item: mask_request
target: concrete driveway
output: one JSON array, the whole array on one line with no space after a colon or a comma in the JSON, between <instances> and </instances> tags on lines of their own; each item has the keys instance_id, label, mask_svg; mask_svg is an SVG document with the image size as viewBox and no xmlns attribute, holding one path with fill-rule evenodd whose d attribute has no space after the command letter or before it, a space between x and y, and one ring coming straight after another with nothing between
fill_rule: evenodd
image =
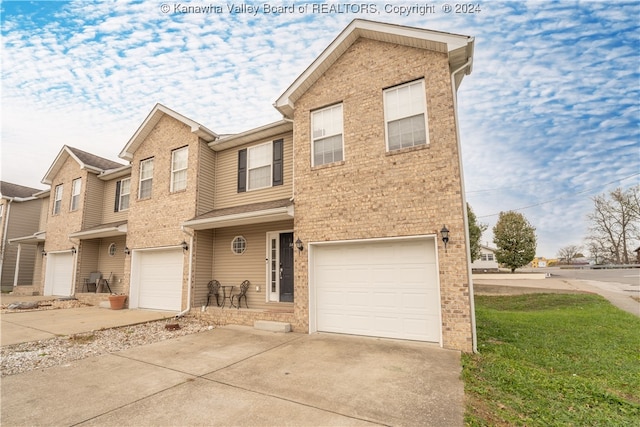
<instances>
[{"instance_id":1,"label":"concrete driveway","mask_svg":"<svg viewBox=\"0 0 640 427\"><path fill-rule=\"evenodd\" d=\"M270 426L274 425L408 425L459 426L463 424L463 390L459 352L444 350L434 344L328 334L284 334L260 331L247 327L229 326L55 367L2 378L0 425L5 426L46 425L182 426L201 425L213 426L220 425ZM69 310L54 310L61 314Z\"/></svg>"}]
</instances>

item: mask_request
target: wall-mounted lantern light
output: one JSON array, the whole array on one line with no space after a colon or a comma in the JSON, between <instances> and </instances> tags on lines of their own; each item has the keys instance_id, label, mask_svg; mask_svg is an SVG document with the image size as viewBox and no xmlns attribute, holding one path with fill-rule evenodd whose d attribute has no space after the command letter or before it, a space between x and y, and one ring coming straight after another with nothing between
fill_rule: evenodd
<instances>
[{"instance_id":1,"label":"wall-mounted lantern light","mask_svg":"<svg viewBox=\"0 0 640 427\"><path fill-rule=\"evenodd\" d=\"M443 225L443 227L440 231L441 235L441 238L443 242L445 247L445 251L446 251L448 242L449 242L449 231L446 226L447 225Z\"/></svg>"},{"instance_id":2,"label":"wall-mounted lantern light","mask_svg":"<svg viewBox=\"0 0 640 427\"><path fill-rule=\"evenodd\" d=\"M186 244L186 241L183 241L181 244L181 246L184 252L185 251L189 249L187 242Z\"/></svg>"},{"instance_id":3,"label":"wall-mounted lantern light","mask_svg":"<svg viewBox=\"0 0 640 427\"><path fill-rule=\"evenodd\" d=\"M43 249L41 253L42 256L45 257L47 256L47 252Z\"/></svg>"},{"instance_id":4,"label":"wall-mounted lantern light","mask_svg":"<svg viewBox=\"0 0 640 427\"><path fill-rule=\"evenodd\" d=\"M77 249L74 247L71 248L71 253L75 255L77 253Z\"/></svg>"},{"instance_id":5,"label":"wall-mounted lantern light","mask_svg":"<svg viewBox=\"0 0 640 427\"><path fill-rule=\"evenodd\" d=\"M295 243L296 247L299 251L302 251L304 248L302 241L298 238Z\"/></svg>"},{"instance_id":6,"label":"wall-mounted lantern light","mask_svg":"<svg viewBox=\"0 0 640 427\"><path fill-rule=\"evenodd\" d=\"M131 251L128 247L125 247L124 250L124 254L126 255L130 255Z\"/></svg>"}]
</instances>

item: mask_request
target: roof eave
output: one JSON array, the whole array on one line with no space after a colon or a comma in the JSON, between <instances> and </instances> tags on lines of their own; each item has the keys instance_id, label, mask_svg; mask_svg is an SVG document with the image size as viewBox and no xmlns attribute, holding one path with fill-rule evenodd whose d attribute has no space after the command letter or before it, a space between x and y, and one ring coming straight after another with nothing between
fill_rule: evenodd
<instances>
[{"instance_id":1,"label":"roof eave","mask_svg":"<svg viewBox=\"0 0 640 427\"><path fill-rule=\"evenodd\" d=\"M185 124L191 128L191 132L206 142L211 142L219 137L216 133L194 121L174 111L163 105L158 103L154 107L127 143L119 155L120 158L130 161L132 160L135 152L144 139L148 136L151 131L163 116L167 115Z\"/></svg>"},{"instance_id":2,"label":"roof eave","mask_svg":"<svg viewBox=\"0 0 640 427\"><path fill-rule=\"evenodd\" d=\"M447 54L463 47L469 48L469 43L473 44L473 37L455 34L402 26L359 19L353 20L292 84L275 102L274 106L284 117L292 118L295 101L360 37L369 38L375 40L400 43L410 46L442 52ZM471 46L471 56L473 53L473 46Z\"/></svg>"},{"instance_id":3,"label":"roof eave","mask_svg":"<svg viewBox=\"0 0 640 427\"><path fill-rule=\"evenodd\" d=\"M281 120L263 126L246 131L241 133L218 139L208 143L209 147L214 151L220 151L248 143L266 139L285 133L293 131L293 124L287 120Z\"/></svg>"}]
</instances>

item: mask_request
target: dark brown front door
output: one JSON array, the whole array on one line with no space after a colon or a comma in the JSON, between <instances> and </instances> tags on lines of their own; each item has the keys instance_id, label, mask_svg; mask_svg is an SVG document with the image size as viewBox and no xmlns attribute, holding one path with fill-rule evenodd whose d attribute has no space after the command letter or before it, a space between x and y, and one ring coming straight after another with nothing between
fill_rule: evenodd
<instances>
[{"instance_id":1,"label":"dark brown front door","mask_svg":"<svg viewBox=\"0 0 640 427\"><path fill-rule=\"evenodd\" d=\"M294 249L293 238L293 233L281 233L279 243L280 251L279 255L280 265L280 302L293 302L293 253Z\"/></svg>"}]
</instances>

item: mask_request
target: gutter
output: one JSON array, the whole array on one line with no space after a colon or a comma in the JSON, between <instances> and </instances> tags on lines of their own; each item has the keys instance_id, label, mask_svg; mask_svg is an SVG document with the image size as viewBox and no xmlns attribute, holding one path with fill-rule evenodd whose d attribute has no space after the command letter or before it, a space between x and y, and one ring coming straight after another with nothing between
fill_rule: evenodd
<instances>
[{"instance_id":1,"label":"gutter","mask_svg":"<svg viewBox=\"0 0 640 427\"><path fill-rule=\"evenodd\" d=\"M189 248L190 254L189 252L188 275L188 291L187 306L185 310L179 313L175 317L176 319L181 318L191 310L191 301L192 279L192 265L193 257L192 253L193 249L194 235L186 231L184 226L181 226L181 231L186 234L190 237Z\"/></svg>"},{"instance_id":2,"label":"gutter","mask_svg":"<svg viewBox=\"0 0 640 427\"><path fill-rule=\"evenodd\" d=\"M475 311L474 292L471 263L469 227L469 223L467 211L467 206L464 180L463 175L462 155L460 139L459 121L458 117L457 98L457 91L455 85L455 75L466 68L472 66L473 58L469 57L465 64L451 72L451 79L452 93L456 130L456 139L459 156L459 165L461 177L461 191L463 206L463 214L467 256L467 266L469 285L469 299L471 314L472 342L472 349L473 353L477 353L477 339Z\"/></svg>"}]
</instances>

